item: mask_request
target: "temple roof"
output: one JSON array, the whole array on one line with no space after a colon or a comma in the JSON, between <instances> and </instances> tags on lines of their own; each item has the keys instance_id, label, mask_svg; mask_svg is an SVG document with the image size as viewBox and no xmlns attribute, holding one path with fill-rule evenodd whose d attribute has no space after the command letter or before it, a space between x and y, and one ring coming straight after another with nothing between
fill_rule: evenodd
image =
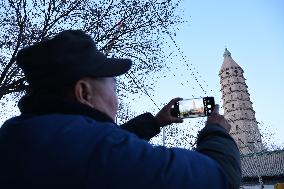
<instances>
[{"instance_id":1,"label":"temple roof","mask_svg":"<svg viewBox=\"0 0 284 189\"><path fill-rule=\"evenodd\" d=\"M242 68L232 59L231 54L228 50L229 49L225 48L225 51L223 55L224 59L223 63L220 70L220 73L225 70L227 69L225 68L231 68L235 67Z\"/></svg>"},{"instance_id":2,"label":"temple roof","mask_svg":"<svg viewBox=\"0 0 284 189\"><path fill-rule=\"evenodd\" d=\"M270 151L255 153L244 155L241 156L242 175L243 179L246 178L257 178L258 176L259 175L263 177L280 177L284 178L284 150L277 150L279 151L275 151L269 152Z\"/></svg>"}]
</instances>

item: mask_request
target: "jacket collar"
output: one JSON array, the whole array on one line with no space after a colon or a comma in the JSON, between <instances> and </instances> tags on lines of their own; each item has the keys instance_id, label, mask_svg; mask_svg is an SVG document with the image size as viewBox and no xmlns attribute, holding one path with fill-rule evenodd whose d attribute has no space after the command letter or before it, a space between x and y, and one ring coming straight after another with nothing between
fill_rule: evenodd
<instances>
[{"instance_id":1,"label":"jacket collar","mask_svg":"<svg viewBox=\"0 0 284 189\"><path fill-rule=\"evenodd\" d=\"M18 106L22 114L31 114L36 115L55 114L57 113L62 114L69 114L82 115L87 116L98 121L106 122L110 122L114 123L114 122L109 116L102 112L98 110L92 108L86 105L80 103L74 100L70 100L57 97L53 96L38 96L40 95L34 96L26 95L19 100Z\"/></svg>"}]
</instances>

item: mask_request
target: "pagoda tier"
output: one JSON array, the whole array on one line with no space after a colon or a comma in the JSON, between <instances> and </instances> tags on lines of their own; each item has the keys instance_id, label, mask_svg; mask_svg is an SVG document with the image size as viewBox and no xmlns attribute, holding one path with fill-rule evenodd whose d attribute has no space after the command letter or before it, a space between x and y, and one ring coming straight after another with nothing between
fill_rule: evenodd
<instances>
[{"instance_id":1,"label":"pagoda tier","mask_svg":"<svg viewBox=\"0 0 284 189\"><path fill-rule=\"evenodd\" d=\"M220 72L219 72L221 88L223 104L225 118L229 121L232 127L230 133L236 142L242 154L251 153L261 151L263 147L260 134L255 116L255 111L253 110L252 103L250 100L250 95L248 91L248 87L246 84L245 79L243 75L244 72L242 68L232 59L231 54L226 47L224 54L224 61L221 68Z\"/></svg>"}]
</instances>

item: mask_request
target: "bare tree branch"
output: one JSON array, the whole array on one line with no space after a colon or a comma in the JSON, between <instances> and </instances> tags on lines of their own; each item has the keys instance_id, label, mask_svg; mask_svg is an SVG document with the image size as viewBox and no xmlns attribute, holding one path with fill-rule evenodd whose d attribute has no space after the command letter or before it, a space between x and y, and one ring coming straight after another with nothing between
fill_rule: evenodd
<instances>
[{"instance_id":1,"label":"bare tree branch","mask_svg":"<svg viewBox=\"0 0 284 189\"><path fill-rule=\"evenodd\" d=\"M152 72L156 72L165 67L166 61L163 55L163 47L162 43L165 29L173 31L178 23L182 23L182 19L177 14L179 0L172 1L164 0L145 0L141 1L135 0L127 0L119 1L115 0L98 2L91 0L72 0L68 1L56 0L31 0L28 4L26 0L4 0L0 4L4 6L5 12L0 12L0 46L1 50L0 57L0 99L4 96L11 93L23 91L27 85L22 72L15 63L16 56L19 50L24 47L52 36L63 30L70 29L80 29L85 31L93 37L97 44L98 48L103 52L107 52L109 56L131 58L134 62L133 66L127 81L123 83L121 93L131 92L145 93L136 87L132 90L129 84L128 79L132 84L137 83L137 78L142 79L149 78ZM142 85L138 83L148 91L151 85L146 82L153 82L153 80L143 80ZM147 77L140 77L148 73Z\"/></svg>"}]
</instances>

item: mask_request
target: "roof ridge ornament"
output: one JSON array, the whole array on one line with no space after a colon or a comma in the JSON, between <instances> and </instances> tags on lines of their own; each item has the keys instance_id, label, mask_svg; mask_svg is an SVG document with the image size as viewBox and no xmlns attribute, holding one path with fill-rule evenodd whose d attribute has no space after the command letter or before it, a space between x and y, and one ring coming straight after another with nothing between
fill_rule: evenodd
<instances>
[{"instance_id":1,"label":"roof ridge ornament","mask_svg":"<svg viewBox=\"0 0 284 189\"><path fill-rule=\"evenodd\" d=\"M231 57L231 53L229 52L227 48L225 48L225 51L223 55L224 58L229 57Z\"/></svg>"}]
</instances>

